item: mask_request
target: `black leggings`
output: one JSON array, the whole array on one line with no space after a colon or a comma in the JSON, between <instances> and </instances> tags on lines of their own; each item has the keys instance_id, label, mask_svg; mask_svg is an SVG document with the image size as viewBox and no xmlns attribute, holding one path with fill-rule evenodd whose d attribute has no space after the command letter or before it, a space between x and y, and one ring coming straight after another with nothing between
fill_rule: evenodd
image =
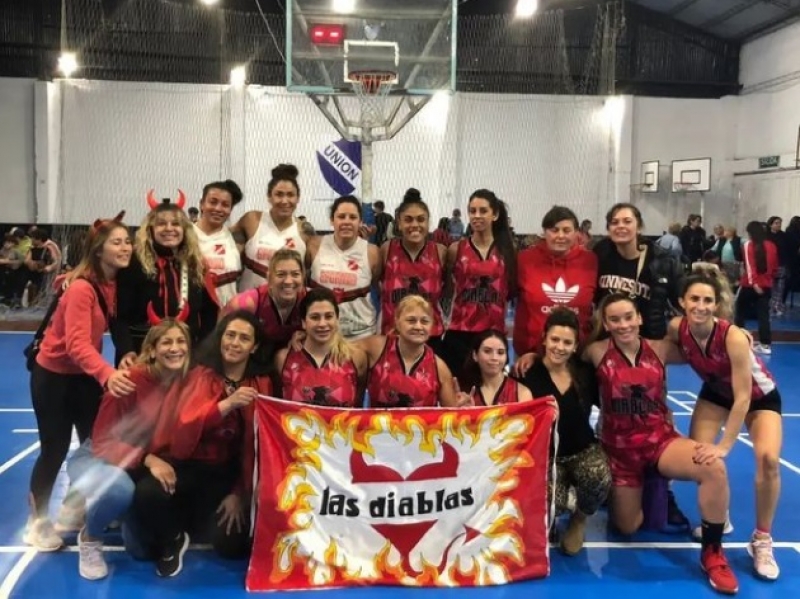
<instances>
[{"instance_id":1,"label":"black leggings","mask_svg":"<svg viewBox=\"0 0 800 599\"><path fill-rule=\"evenodd\" d=\"M51 494L56 478L69 449L73 426L76 430L81 444L89 437L102 399L102 387L95 379L85 374L75 375L60 374L47 370L37 363L32 370L30 384L32 402L38 426L41 448L31 475L30 488L32 507L37 517L47 517Z\"/></svg>"},{"instance_id":2,"label":"black leggings","mask_svg":"<svg viewBox=\"0 0 800 599\"><path fill-rule=\"evenodd\" d=\"M762 288L763 294L758 294L753 287L741 287L736 298L735 311L735 324L741 328L745 328L745 322L748 317L752 317L754 311L758 322L758 326L759 342L764 345L771 345L770 301L772 292L771 288Z\"/></svg>"},{"instance_id":3,"label":"black leggings","mask_svg":"<svg viewBox=\"0 0 800 599\"><path fill-rule=\"evenodd\" d=\"M218 554L223 557L234 559L246 556L249 549L249 518L245 517L245 523L240 531L233 530L227 535L225 528L219 525L217 510L221 502L232 491L239 469L228 464L221 466L194 461L172 463L176 476L175 494L169 495L155 478L148 472L136 482L133 507L136 520L141 529L141 533L157 550L180 533L185 531L198 536L200 540L210 541Z\"/></svg>"}]
</instances>

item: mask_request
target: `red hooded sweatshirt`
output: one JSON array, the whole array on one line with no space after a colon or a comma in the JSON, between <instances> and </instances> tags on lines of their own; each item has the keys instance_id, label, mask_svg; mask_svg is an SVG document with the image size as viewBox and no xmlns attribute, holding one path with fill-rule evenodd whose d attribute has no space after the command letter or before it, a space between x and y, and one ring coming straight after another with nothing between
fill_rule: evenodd
<instances>
[{"instance_id":1,"label":"red hooded sweatshirt","mask_svg":"<svg viewBox=\"0 0 800 599\"><path fill-rule=\"evenodd\" d=\"M597 256L582 246L576 245L563 255L555 255L548 248L546 243L542 242L520 253L518 257L518 280L519 296L514 326L513 341L514 350L518 355L537 350L541 345L545 322L552 309L559 306L570 308L577 313L582 331L581 340L585 340L591 329L592 306L597 280Z\"/></svg>"},{"instance_id":2,"label":"red hooded sweatshirt","mask_svg":"<svg viewBox=\"0 0 800 599\"><path fill-rule=\"evenodd\" d=\"M758 272L755 254L756 247L752 241L746 241L743 247L744 266L739 283L741 287L753 287L757 285L762 288L771 288L773 284L773 280L779 267L779 259L777 247L771 240L765 240L764 245L766 261L766 271L762 273Z\"/></svg>"}]
</instances>

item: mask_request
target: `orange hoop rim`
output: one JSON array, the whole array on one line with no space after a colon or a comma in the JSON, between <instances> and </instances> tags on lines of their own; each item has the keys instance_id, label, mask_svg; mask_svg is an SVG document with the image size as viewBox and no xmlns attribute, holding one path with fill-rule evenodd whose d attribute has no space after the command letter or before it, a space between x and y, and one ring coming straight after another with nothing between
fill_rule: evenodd
<instances>
[{"instance_id":1,"label":"orange hoop rim","mask_svg":"<svg viewBox=\"0 0 800 599\"><path fill-rule=\"evenodd\" d=\"M348 73L348 78L353 82L359 84L364 93L372 95L377 93L381 86L387 83L392 82L396 79L396 72L392 71L378 70L359 70Z\"/></svg>"}]
</instances>

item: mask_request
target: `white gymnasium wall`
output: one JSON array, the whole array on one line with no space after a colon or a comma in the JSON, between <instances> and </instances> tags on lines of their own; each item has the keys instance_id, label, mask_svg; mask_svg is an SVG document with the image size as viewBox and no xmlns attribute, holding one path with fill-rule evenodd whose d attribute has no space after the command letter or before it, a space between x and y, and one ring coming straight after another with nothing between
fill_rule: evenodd
<instances>
[{"instance_id":1,"label":"white gymnasium wall","mask_svg":"<svg viewBox=\"0 0 800 599\"><path fill-rule=\"evenodd\" d=\"M735 193L740 205L740 226L753 219L764 220L773 215L782 216L785 224L791 216L800 215L800 170L797 170L796 155L800 125L800 65L797 58L800 54L800 22L756 40L744 46L741 55L740 81L744 91L739 98L735 160L733 165ZM758 157L780 155L781 169L771 172L758 172Z\"/></svg>"},{"instance_id":2,"label":"white gymnasium wall","mask_svg":"<svg viewBox=\"0 0 800 599\"><path fill-rule=\"evenodd\" d=\"M632 199L642 213L647 234L660 235L672 221L685 224L689 213L702 214L707 228L718 222L728 223L734 210L734 194L730 169L736 102L736 98L724 98L720 100L690 99L675 99L636 97L633 104L632 183L640 183L640 166L642 162L658 160L660 164L659 175L659 191L655 193L642 193L633 188ZM711 158L711 192L702 193L672 193L671 162L677 159Z\"/></svg>"},{"instance_id":3,"label":"white gymnasium wall","mask_svg":"<svg viewBox=\"0 0 800 599\"><path fill-rule=\"evenodd\" d=\"M0 222L17 222L24 223L32 221L34 216L35 183L34 158L34 81L29 79L18 79L0 78L0 179L3 183L3 198L0 202Z\"/></svg>"},{"instance_id":4,"label":"white gymnasium wall","mask_svg":"<svg viewBox=\"0 0 800 599\"><path fill-rule=\"evenodd\" d=\"M327 210L334 194L322 178L315 153L339 137L310 99L278 88L251 87L237 91L224 86L207 86L74 80L39 84L26 109L36 113L36 160L16 164L16 173L37 171L43 174L36 191L36 214L40 222L85 223L125 208L128 222L138 223L146 212L144 198L148 188L155 188L157 197L175 196L179 187L188 193L190 204L197 204L203 183L228 176L240 182L247 198L234 217L251 208L262 208L271 168L281 161L298 165L302 195L300 211L318 227L329 227ZM538 232L542 215L555 203L570 205L583 218L597 219L614 200L616 147L620 142L613 129L624 113L616 114L602 98L455 94L435 97L393 140L374 143L374 197L385 201L390 210L399 203L407 187L418 187L431 207L434 222L457 207L465 208L470 193L479 188L490 188L509 204L516 231L523 233ZM0 222L12 220L12 215L6 216L0 207ZM21 106L7 112L10 121Z\"/></svg>"},{"instance_id":5,"label":"white gymnasium wall","mask_svg":"<svg viewBox=\"0 0 800 599\"><path fill-rule=\"evenodd\" d=\"M800 73L795 58L800 50L800 23L745 45L742 52L743 95L715 100L640 98L613 99L464 94L434 98L394 140L375 144L375 196L395 207L407 186L420 187L436 218L466 204L467 195L480 186L492 189L511 204L515 228L520 232L536 232L543 212L555 202L568 204L602 230L602 217L611 202L633 198L644 214L648 232L658 234L672 221L683 222L690 212L703 212L707 226L719 222L743 226L748 220L778 214L786 219L800 211L800 172L793 169L800 117ZM181 185L196 204L202 183L228 175L243 184L247 200L235 213L262 206L271 167L282 160L300 166L303 201L300 211L320 227L328 226L326 210L333 195L319 173L315 153L338 136L310 100L274 87L231 91L226 87L74 81L49 83L0 78L0 175L6 184L6 201L0 202L0 222L86 221L126 206L132 223L144 216L144 192L152 185L159 196L170 195ZM712 158L712 191L705 194L672 194L669 188L670 161L698 157ZM661 193L644 195L627 186L639 182L639 166L644 160L662 162ZM786 170L755 174L758 156L779 155Z\"/></svg>"}]
</instances>

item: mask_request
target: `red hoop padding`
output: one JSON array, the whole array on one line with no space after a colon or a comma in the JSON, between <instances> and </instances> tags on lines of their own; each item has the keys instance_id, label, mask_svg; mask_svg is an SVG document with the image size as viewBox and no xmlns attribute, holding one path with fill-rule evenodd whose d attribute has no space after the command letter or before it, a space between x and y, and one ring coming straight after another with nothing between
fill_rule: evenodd
<instances>
[{"instance_id":1,"label":"red hoop padding","mask_svg":"<svg viewBox=\"0 0 800 599\"><path fill-rule=\"evenodd\" d=\"M348 74L349 79L360 84L364 93L369 95L373 95L377 93L381 85L393 81L396 77L396 73L391 71L353 71Z\"/></svg>"}]
</instances>

